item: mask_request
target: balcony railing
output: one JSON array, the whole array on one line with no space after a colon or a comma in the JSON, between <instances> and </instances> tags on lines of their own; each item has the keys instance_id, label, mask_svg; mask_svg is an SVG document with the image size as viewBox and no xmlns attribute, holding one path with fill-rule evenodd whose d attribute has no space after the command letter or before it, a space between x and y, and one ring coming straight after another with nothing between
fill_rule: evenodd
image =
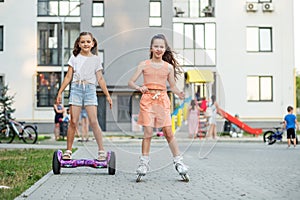
<instances>
[{"instance_id":1,"label":"balcony railing","mask_svg":"<svg viewBox=\"0 0 300 200\"><path fill-rule=\"evenodd\" d=\"M174 12L174 17L184 17L189 18L208 17L213 17L215 16L214 11L214 0L173 0Z\"/></svg>"}]
</instances>

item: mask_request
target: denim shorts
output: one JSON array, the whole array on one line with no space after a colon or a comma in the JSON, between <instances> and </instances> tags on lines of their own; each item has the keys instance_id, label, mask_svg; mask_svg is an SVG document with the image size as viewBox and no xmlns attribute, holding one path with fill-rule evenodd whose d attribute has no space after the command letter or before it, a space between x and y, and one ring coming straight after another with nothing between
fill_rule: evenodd
<instances>
[{"instance_id":1,"label":"denim shorts","mask_svg":"<svg viewBox=\"0 0 300 200\"><path fill-rule=\"evenodd\" d=\"M70 92L69 103L70 105L81 106L96 105L97 107L98 103L96 93L96 85L92 84L86 84L72 83L71 86Z\"/></svg>"}]
</instances>

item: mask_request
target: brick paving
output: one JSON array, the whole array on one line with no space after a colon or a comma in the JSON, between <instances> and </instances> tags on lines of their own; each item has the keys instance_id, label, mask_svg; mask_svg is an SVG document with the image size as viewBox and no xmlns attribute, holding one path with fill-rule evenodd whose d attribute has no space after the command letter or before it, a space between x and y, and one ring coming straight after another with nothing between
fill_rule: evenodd
<instances>
[{"instance_id":1,"label":"brick paving","mask_svg":"<svg viewBox=\"0 0 300 200\"><path fill-rule=\"evenodd\" d=\"M69 169L63 168L60 175L54 175L51 171L39 181L16 199L44 199L110 199L114 200L133 199L228 199L298 199L300 195L300 147L287 149L285 143L279 143L269 146L264 144L261 138L253 138L227 139L221 138L217 141L209 140L190 140L179 134L177 134L180 149L184 154L184 161L189 167L190 183L183 182L172 165L172 156L164 139L154 139L151 148L151 170L139 184L135 182L136 176L135 172L140 152L141 139L116 139L108 138L104 139L106 150L112 150L116 153L117 161L117 170L115 175L108 175L107 169L98 169L83 167ZM92 141L84 144L76 142L73 145L79 148L74 155L74 159L85 158L91 159L96 157L97 147L96 142ZM64 148L64 144L60 142L60 146L42 144L36 145L46 148ZM1 143L0 148L5 148Z\"/></svg>"}]
</instances>

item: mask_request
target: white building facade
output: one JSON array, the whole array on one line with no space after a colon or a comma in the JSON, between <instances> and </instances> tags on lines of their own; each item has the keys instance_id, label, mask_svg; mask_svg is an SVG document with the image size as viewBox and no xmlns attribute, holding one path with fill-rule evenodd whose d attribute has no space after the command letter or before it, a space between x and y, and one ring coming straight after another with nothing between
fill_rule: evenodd
<instances>
[{"instance_id":1,"label":"white building facade","mask_svg":"<svg viewBox=\"0 0 300 200\"><path fill-rule=\"evenodd\" d=\"M293 27L293 0L181 0L166 1L158 0L141 1L137 0L126 1L86 0L36 0L16 1L0 0L0 81L2 85L8 84L11 94L15 94L14 117L18 119L40 124L42 128L41 132L52 132L54 116L53 107L54 98L61 81L61 27L64 26L64 65L70 55L74 41L80 31L91 31L100 42L99 53L102 57L105 71L104 76L108 83L109 90L113 95L115 110L107 110L98 117L104 119L105 130L113 131L122 129L130 131L131 123L130 117L127 112L137 113L138 104L133 101L133 105L127 108L126 104L133 92L127 88L127 80L133 72L132 68L140 61L149 57L148 45L154 33L163 33L167 35L170 44L179 54L179 59L185 71L194 70L211 70L214 75L214 81L208 90L201 86L202 96L208 96L215 94L220 105L224 110L232 114L238 113L241 120L260 127L267 123L278 123L286 112L286 106L295 104L294 42ZM119 71L118 68L125 60L127 64ZM65 100L67 104L68 90L65 94ZM99 100L102 109L104 104ZM63 70L68 71L65 64Z\"/></svg>"}]
</instances>

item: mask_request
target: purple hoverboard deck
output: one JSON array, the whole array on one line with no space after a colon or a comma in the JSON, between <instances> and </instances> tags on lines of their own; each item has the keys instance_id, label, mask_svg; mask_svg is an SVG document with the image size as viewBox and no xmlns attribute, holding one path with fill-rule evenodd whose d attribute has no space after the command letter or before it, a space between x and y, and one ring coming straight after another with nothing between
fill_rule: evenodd
<instances>
[{"instance_id":1,"label":"purple hoverboard deck","mask_svg":"<svg viewBox=\"0 0 300 200\"><path fill-rule=\"evenodd\" d=\"M83 167L102 168L108 168L108 172L111 176L115 174L116 161L115 157L115 153L112 151L108 151L107 154L107 160L103 161L99 161L95 159L80 159L76 160L76 159L67 160L63 160L62 157L63 154L61 150L56 150L53 155L52 169L54 174L60 174L61 170L61 168L70 168Z\"/></svg>"}]
</instances>

